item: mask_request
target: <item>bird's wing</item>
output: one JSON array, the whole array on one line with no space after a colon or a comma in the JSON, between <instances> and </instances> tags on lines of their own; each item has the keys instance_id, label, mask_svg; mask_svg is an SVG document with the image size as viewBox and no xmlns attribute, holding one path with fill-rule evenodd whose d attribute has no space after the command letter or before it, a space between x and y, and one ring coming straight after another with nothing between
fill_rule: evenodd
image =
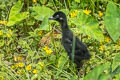
<instances>
[{"instance_id":1,"label":"bird's wing","mask_svg":"<svg viewBox=\"0 0 120 80\"><path fill-rule=\"evenodd\" d=\"M84 43L82 43L76 36L76 47L75 52L76 56L82 57L80 58L83 59L90 59L90 55L88 50L86 46L85 47Z\"/></svg>"},{"instance_id":2,"label":"bird's wing","mask_svg":"<svg viewBox=\"0 0 120 80\"><path fill-rule=\"evenodd\" d=\"M70 54L72 49L72 41L68 38L64 38L64 40L62 42L63 45L68 54Z\"/></svg>"}]
</instances>

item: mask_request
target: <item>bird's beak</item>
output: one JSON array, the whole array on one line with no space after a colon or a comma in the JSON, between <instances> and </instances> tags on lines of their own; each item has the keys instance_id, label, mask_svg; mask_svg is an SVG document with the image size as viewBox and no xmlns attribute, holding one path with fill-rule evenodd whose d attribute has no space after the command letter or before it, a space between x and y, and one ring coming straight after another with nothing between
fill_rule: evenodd
<instances>
[{"instance_id":1,"label":"bird's beak","mask_svg":"<svg viewBox=\"0 0 120 80\"><path fill-rule=\"evenodd\" d=\"M47 19L51 20L55 20L56 19L52 16Z\"/></svg>"}]
</instances>

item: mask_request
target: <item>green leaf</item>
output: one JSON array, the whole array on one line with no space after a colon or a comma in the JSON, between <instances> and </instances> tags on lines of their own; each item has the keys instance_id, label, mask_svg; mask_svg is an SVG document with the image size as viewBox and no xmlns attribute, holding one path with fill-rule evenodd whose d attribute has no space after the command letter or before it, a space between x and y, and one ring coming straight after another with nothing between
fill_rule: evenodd
<instances>
[{"instance_id":1,"label":"green leaf","mask_svg":"<svg viewBox=\"0 0 120 80\"><path fill-rule=\"evenodd\" d=\"M41 25L40 26L40 30L49 30L48 17L47 16L45 17L44 18Z\"/></svg>"},{"instance_id":2,"label":"green leaf","mask_svg":"<svg viewBox=\"0 0 120 80\"><path fill-rule=\"evenodd\" d=\"M104 37L102 31L101 31L99 27L98 29L98 25L99 25L97 20L92 17L88 15L86 15L81 11L79 11L78 16L74 18L72 18L70 19L73 24L75 24L82 34L83 33L84 33L91 36L93 38L99 41L102 40L104 40Z\"/></svg>"},{"instance_id":3,"label":"green leaf","mask_svg":"<svg viewBox=\"0 0 120 80\"><path fill-rule=\"evenodd\" d=\"M114 71L113 71L111 75L113 76L117 74L120 74L120 65L118 66L117 67Z\"/></svg>"},{"instance_id":4,"label":"green leaf","mask_svg":"<svg viewBox=\"0 0 120 80\"><path fill-rule=\"evenodd\" d=\"M59 75L63 69L68 59L67 54L65 53L60 54L62 55L58 60L58 65L57 66L59 70L57 73L57 75Z\"/></svg>"},{"instance_id":5,"label":"green leaf","mask_svg":"<svg viewBox=\"0 0 120 80\"><path fill-rule=\"evenodd\" d=\"M35 19L43 21L46 16L49 17L54 13L54 11L47 7L41 6L43 7L39 6L36 6L38 7L33 7L32 10L33 10L32 15Z\"/></svg>"},{"instance_id":6,"label":"green leaf","mask_svg":"<svg viewBox=\"0 0 120 80\"><path fill-rule=\"evenodd\" d=\"M97 80L98 80L103 71L109 68L110 66L110 64L109 63L105 63L107 64L100 65L95 68L85 76L83 80L94 80L92 79Z\"/></svg>"},{"instance_id":7,"label":"green leaf","mask_svg":"<svg viewBox=\"0 0 120 80\"><path fill-rule=\"evenodd\" d=\"M14 16L10 17L9 22L8 22L7 26L11 26L25 19L29 16L29 12L23 12L21 13L20 13Z\"/></svg>"},{"instance_id":8,"label":"green leaf","mask_svg":"<svg viewBox=\"0 0 120 80\"><path fill-rule=\"evenodd\" d=\"M65 64L67 61L67 57L66 53L65 53L60 54L63 55L59 58L58 63L58 69L62 70L63 69Z\"/></svg>"},{"instance_id":9,"label":"green leaf","mask_svg":"<svg viewBox=\"0 0 120 80\"><path fill-rule=\"evenodd\" d=\"M112 69L113 72L120 64L120 54L117 54L113 60Z\"/></svg>"},{"instance_id":10,"label":"green leaf","mask_svg":"<svg viewBox=\"0 0 120 80\"><path fill-rule=\"evenodd\" d=\"M19 13L23 6L23 5L20 0L11 8L9 18L10 19L14 16Z\"/></svg>"},{"instance_id":11,"label":"green leaf","mask_svg":"<svg viewBox=\"0 0 120 80\"><path fill-rule=\"evenodd\" d=\"M106 74L104 73L101 75L100 76L98 79L99 80L111 80L111 78L112 78L110 74Z\"/></svg>"},{"instance_id":12,"label":"green leaf","mask_svg":"<svg viewBox=\"0 0 120 80\"><path fill-rule=\"evenodd\" d=\"M75 2L80 3L80 0L75 0Z\"/></svg>"},{"instance_id":13,"label":"green leaf","mask_svg":"<svg viewBox=\"0 0 120 80\"><path fill-rule=\"evenodd\" d=\"M24 5L20 2L22 1L18 1L11 9L10 11L9 20L7 26L11 26L27 18L29 13L30 12L25 12L19 13L21 10L23 6Z\"/></svg>"},{"instance_id":14,"label":"green leaf","mask_svg":"<svg viewBox=\"0 0 120 80\"><path fill-rule=\"evenodd\" d=\"M118 8L117 7L113 2L109 2L109 5L108 3L105 17L105 22L104 20L105 27L107 30L112 39L115 41L119 38L120 34L120 9Z\"/></svg>"}]
</instances>

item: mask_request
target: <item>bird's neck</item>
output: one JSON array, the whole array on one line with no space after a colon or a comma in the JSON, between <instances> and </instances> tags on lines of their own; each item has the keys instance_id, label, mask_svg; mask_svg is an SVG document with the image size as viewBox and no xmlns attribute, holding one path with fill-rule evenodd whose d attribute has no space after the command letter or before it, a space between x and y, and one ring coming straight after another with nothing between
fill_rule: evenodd
<instances>
[{"instance_id":1,"label":"bird's neck","mask_svg":"<svg viewBox=\"0 0 120 80\"><path fill-rule=\"evenodd\" d=\"M61 25L62 33L62 37L66 37L68 34L68 33L70 30L67 24L67 21L66 23L62 23Z\"/></svg>"},{"instance_id":2,"label":"bird's neck","mask_svg":"<svg viewBox=\"0 0 120 80\"><path fill-rule=\"evenodd\" d=\"M70 30L69 29L69 28L67 24L67 21L66 21L62 23L61 22L61 27L62 31Z\"/></svg>"}]
</instances>

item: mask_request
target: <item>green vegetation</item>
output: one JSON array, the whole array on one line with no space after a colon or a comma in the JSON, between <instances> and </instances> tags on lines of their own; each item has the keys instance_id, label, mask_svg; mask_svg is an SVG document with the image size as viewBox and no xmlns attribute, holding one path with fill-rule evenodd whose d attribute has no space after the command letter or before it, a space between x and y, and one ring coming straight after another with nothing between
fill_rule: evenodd
<instances>
[{"instance_id":1,"label":"green vegetation","mask_svg":"<svg viewBox=\"0 0 120 80\"><path fill-rule=\"evenodd\" d=\"M120 80L120 24L120 0L0 0L0 80ZM68 19L68 23L71 29L74 33L77 36L87 45L91 55L91 59L89 61L85 61L84 65L79 72L75 69L75 65L70 61L60 41L61 36L60 31L60 26L57 22L53 21L49 21L48 19L54 12L60 10L66 13Z\"/></svg>"}]
</instances>

